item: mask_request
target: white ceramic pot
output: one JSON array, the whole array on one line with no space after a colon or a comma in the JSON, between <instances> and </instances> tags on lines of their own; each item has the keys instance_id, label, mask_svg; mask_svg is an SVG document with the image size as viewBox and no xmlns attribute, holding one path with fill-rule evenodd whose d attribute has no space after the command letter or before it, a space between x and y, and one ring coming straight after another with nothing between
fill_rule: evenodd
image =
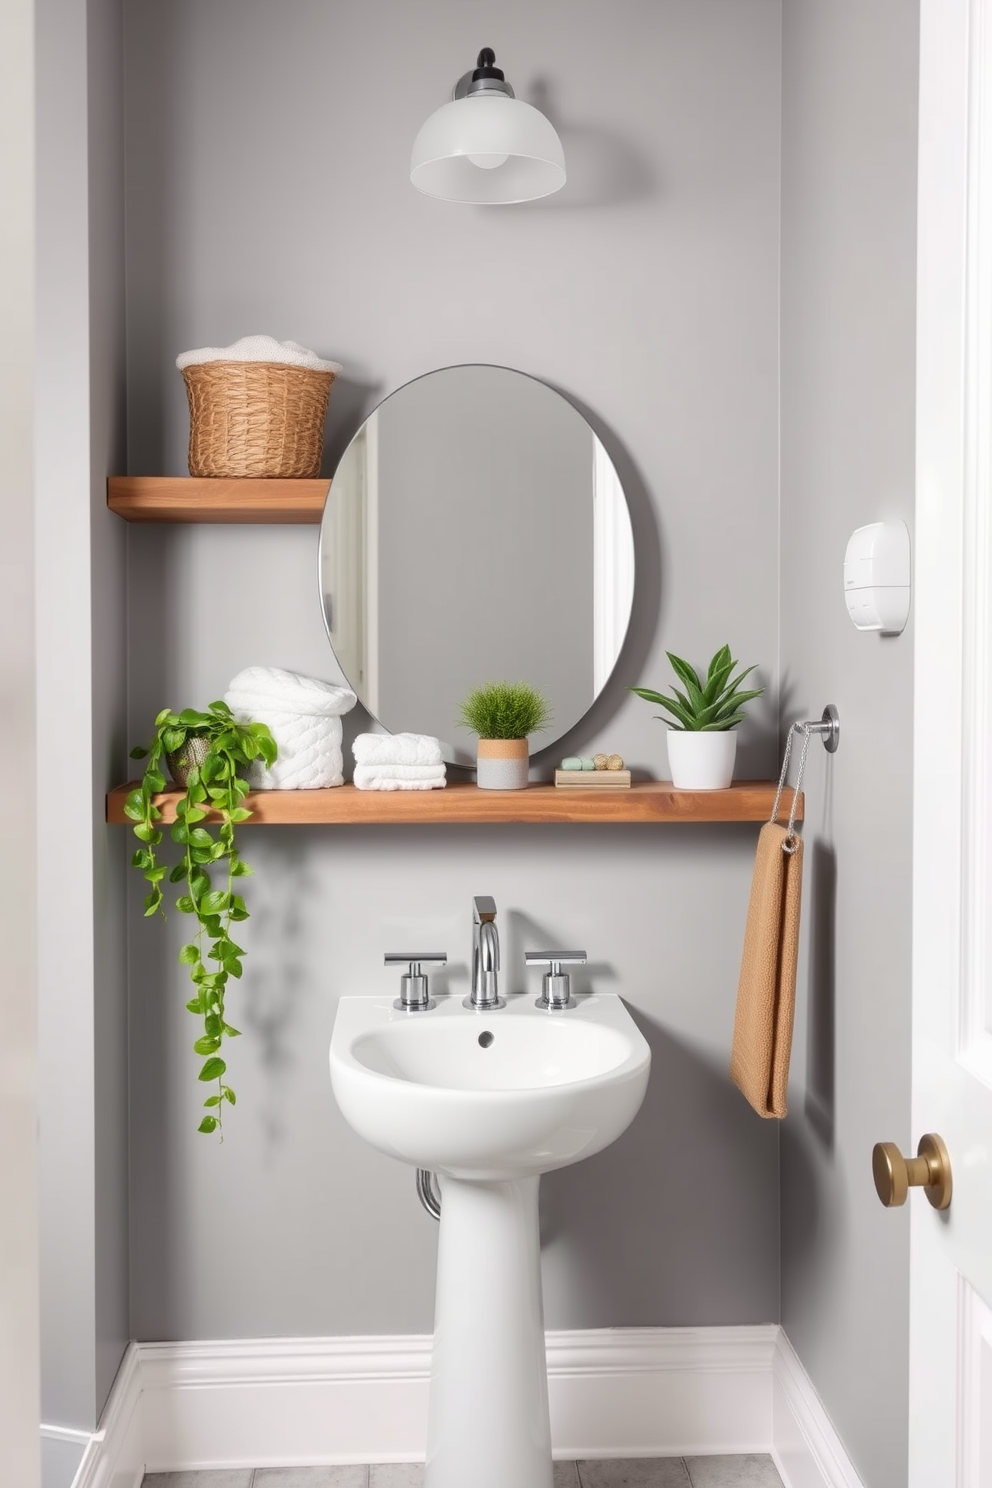
<instances>
[{"instance_id":1,"label":"white ceramic pot","mask_svg":"<svg viewBox=\"0 0 992 1488\"><path fill-rule=\"evenodd\" d=\"M736 755L737 731L679 731L670 729L667 734L668 755L673 785L677 788L692 790L711 790L726 789L732 782Z\"/></svg>"},{"instance_id":2,"label":"white ceramic pot","mask_svg":"<svg viewBox=\"0 0 992 1488\"><path fill-rule=\"evenodd\" d=\"M526 789L528 782L529 752L527 739L501 740L489 740L479 738L477 753L477 786L484 789Z\"/></svg>"}]
</instances>

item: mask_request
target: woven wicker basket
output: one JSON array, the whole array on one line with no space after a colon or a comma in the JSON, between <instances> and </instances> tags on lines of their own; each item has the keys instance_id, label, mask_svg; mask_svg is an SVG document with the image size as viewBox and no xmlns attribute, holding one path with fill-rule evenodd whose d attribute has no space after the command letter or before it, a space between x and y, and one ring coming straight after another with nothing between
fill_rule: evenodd
<instances>
[{"instance_id":1,"label":"woven wicker basket","mask_svg":"<svg viewBox=\"0 0 992 1488\"><path fill-rule=\"evenodd\" d=\"M194 477L314 478L319 474L326 414L334 373L269 362L215 361L186 367L183 372L190 408L189 472Z\"/></svg>"}]
</instances>

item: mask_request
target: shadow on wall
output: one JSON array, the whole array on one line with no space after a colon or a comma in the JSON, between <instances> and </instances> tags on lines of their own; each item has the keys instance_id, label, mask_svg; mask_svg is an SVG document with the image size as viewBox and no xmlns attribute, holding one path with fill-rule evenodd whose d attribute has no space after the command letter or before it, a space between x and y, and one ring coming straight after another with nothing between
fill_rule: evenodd
<instances>
[{"instance_id":1,"label":"shadow on wall","mask_svg":"<svg viewBox=\"0 0 992 1488\"><path fill-rule=\"evenodd\" d=\"M664 1326L773 1322L778 1320L778 1123L759 1119L729 1080L724 1063L714 1063L638 1010L629 1009L652 1050L652 1069L644 1104L628 1131L601 1155L544 1176L541 1187L542 1247L554 1253L555 1273L567 1276L573 1327ZM727 1267L727 1232L733 1233L739 1267ZM683 1158L690 1145L697 1154L696 1166L688 1169ZM760 1296L749 1280L759 1278Z\"/></svg>"},{"instance_id":2,"label":"shadow on wall","mask_svg":"<svg viewBox=\"0 0 992 1488\"><path fill-rule=\"evenodd\" d=\"M172 345L169 324L172 255L175 251L180 191L178 180L177 122L173 115L170 86L176 74L181 26L157 25L155 54L143 62L130 53L125 71L126 118L136 137L125 152L127 219L126 295L127 385L127 469L133 473L188 474L185 459L179 468L169 471L165 409L180 429L186 397L182 379L172 360L185 347Z\"/></svg>"},{"instance_id":3,"label":"shadow on wall","mask_svg":"<svg viewBox=\"0 0 992 1488\"><path fill-rule=\"evenodd\" d=\"M129 724L128 749L139 743L146 746L154 730L154 720L160 708L173 705L177 687L176 644L179 598L174 580L175 554L184 537L180 528L135 525L128 534L129 575L128 646L131 659L128 702ZM118 763L117 778L134 779L142 768L125 758ZM155 665L133 665L136 657L155 658Z\"/></svg>"},{"instance_id":4,"label":"shadow on wall","mask_svg":"<svg viewBox=\"0 0 992 1488\"><path fill-rule=\"evenodd\" d=\"M331 478L347 446L382 397L382 381L352 375L340 375L331 388L321 465L321 473ZM334 356L333 350L326 355Z\"/></svg>"},{"instance_id":5,"label":"shadow on wall","mask_svg":"<svg viewBox=\"0 0 992 1488\"><path fill-rule=\"evenodd\" d=\"M287 1139L286 1113L287 1099L298 1061L299 1038L294 1038L294 1027L300 1019L300 1001L307 986L306 939L304 933L308 916L308 901L319 890L299 828L275 827L267 831L264 842L264 891L249 900L251 916L245 928L247 945L243 994L243 1025L254 1034L264 1081L260 1098L258 1118L265 1150L270 1157Z\"/></svg>"},{"instance_id":6,"label":"shadow on wall","mask_svg":"<svg viewBox=\"0 0 992 1488\"><path fill-rule=\"evenodd\" d=\"M835 1172L822 1169L820 1164L815 1164L809 1148L809 1127L804 1128L800 1122L787 1119L781 1126L781 1179L783 1192L788 1190L789 1202L784 1221L783 1247L788 1253L792 1292L805 1283L805 1277L814 1278L817 1258L830 1255L849 1220L844 1211L844 1200ZM866 1183L871 1184L870 1171Z\"/></svg>"},{"instance_id":7,"label":"shadow on wall","mask_svg":"<svg viewBox=\"0 0 992 1488\"><path fill-rule=\"evenodd\" d=\"M808 991L807 1060L805 1111L811 1127L827 1149L833 1149L835 1124L835 1042L837 862L835 848L822 840L814 840L810 854L808 912L810 917Z\"/></svg>"},{"instance_id":8,"label":"shadow on wall","mask_svg":"<svg viewBox=\"0 0 992 1488\"><path fill-rule=\"evenodd\" d=\"M526 101L539 110L552 122L560 137L565 158L567 177L565 186L558 192L530 203L517 204L511 210L566 210L620 205L657 195L659 185L646 158L617 132L600 127L578 126L562 121L555 106L547 79L537 78L526 91Z\"/></svg>"},{"instance_id":9,"label":"shadow on wall","mask_svg":"<svg viewBox=\"0 0 992 1488\"><path fill-rule=\"evenodd\" d=\"M214 1138L196 1133L204 1087L195 1080L199 1063L191 1048L198 1024L181 1005L190 990L177 956L180 943L189 938L191 921L169 905L168 918L141 919L142 881L134 872L128 889L130 976L129 1030L131 1081L131 1214L134 1279L132 1327L137 1338L161 1337L162 1320L183 1318L189 1304L190 1277L183 1268L189 1237L196 1234L200 1204L195 1171L214 1172L221 1187L236 1170L238 1142L229 1158ZM256 836L244 832L239 843L255 873L244 886L251 917L238 928L238 939L247 949L243 982L229 984L228 1015L245 1036L228 1053L234 1088L251 1099L229 1118L242 1127L247 1121L260 1132L259 1157L272 1163L290 1140L288 1112L304 1051L298 1030L308 989L305 929L316 887L309 845L315 833L302 828L271 827ZM175 862L179 850L166 840L162 861ZM257 1057L261 1075L253 1083L245 1066Z\"/></svg>"},{"instance_id":10,"label":"shadow on wall","mask_svg":"<svg viewBox=\"0 0 992 1488\"><path fill-rule=\"evenodd\" d=\"M739 742L735 770L736 779L771 779L777 782L780 776L785 739L780 727L780 719L788 719L792 709L792 686L785 677L776 684L773 665L760 662L754 685L765 687L764 695L751 703ZM789 783L794 784L797 777L798 757L794 745L789 774Z\"/></svg>"},{"instance_id":11,"label":"shadow on wall","mask_svg":"<svg viewBox=\"0 0 992 1488\"><path fill-rule=\"evenodd\" d=\"M132 1334L141 1339L145 1322L133 1304L140 1295L139 1272L154 1279L160 1316L172 1316L182 1288L175 1271L173 1236L186 1217L187 1201L168 1134L181 1121L190 1119L195 1107L178 1110L187 1086L171 1079L168 1056L172 973L182 928L180 915L142 919L143 880L132 869L127 890L129 1013L130 1196L132 1271ZM171 848L162 852L162 862L173 863L178 854Z\"/></svg>"},{"instance_id":12,"label":"shadow on wall","mask_svg":"<svg viewBox=\"0 0 992 1488\"><path fill-rule=\"evenodd\" d=\"M786 672L780 677L776 687L772 668L760 663L755 685L765 687L764 695L752 703L738 748L735 772L736 779L769 779L778 782L789 732L794 723L820 716L821 709L805 710L795 700L795 686ZM795 786L798 780L803 737L794 735L786 784ZM810 758L823 745L814 735L810 742ZM788 821L788 812L780 809L777 817L780 822ZM809 811L809 801L807 797L807 818Z\"/></svg>"}]
</instances>

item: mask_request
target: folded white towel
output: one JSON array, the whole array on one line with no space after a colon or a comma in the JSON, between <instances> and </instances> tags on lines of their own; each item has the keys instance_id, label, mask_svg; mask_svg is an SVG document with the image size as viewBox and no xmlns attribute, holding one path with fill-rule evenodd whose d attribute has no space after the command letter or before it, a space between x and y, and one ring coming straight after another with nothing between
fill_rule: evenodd
<instances>
[{"instance_id":1,"label":"folded white towel","mask_svg":"<svg viewBox=\"0 0 992 1488\"><path fill-rule=\"evenodd\" d=\"M232 680L224 699L239 720L266 723L276 742L279 755L270 770L260 761L254 761L247 775L254 789L306 789L325 788L343 785L342 727L339 716L354 707L357 698L350 689L276 668L247 667Z\"/></svg>"},{"instance_id":2,"label":"folded white towel","mask_svg":"<svg viewBox=\"0 0 992 1488\"><path fill-rule=\"evenodd\" d=\"M384 778L394 778L398 780L425 780L432 781L444 778L446 774L444 765L397 765L392 763L377 765L356 765L356 775L360 770L364 777L380 776Z\"/></svg>"},{"instance_id":3,"label":"folded white towel","mask_svg":"<svg viewBox=\"0 0 992 1488\"><path fill-rule=\"evenodd\" d=\"M340 363L321 359L312 351L293 341L280 342L267 335L245 336L226 348L207 347L182 353L176 358L176 367L181 370L188 366L217 361L270 362L296 366L314 370L329 371L339 376L343 369Z\"/></svg>"},{"instance_id":4,"label":"folded white towel","mask_svg":"<svg viewBox=\"0 0 992 1488\"><path fill-rule=\"evenodd\" d=\"M352 751L357 765L441 766L443 761L439 740L435 737L412 733L380 734L367 733L356 736L352 745Z\"/></svg>"},{"instance_id":5,"label":"folded white towel","mask_svg":"<svg viewBox=\"0 0 992 1488\"><path fill-rule=\"evenodd\" d=\"M433 766L355 765L354 782L356 788L363 790L419 790L443 788L447 785L444 766Z\"/></svg>"}]
</instances>

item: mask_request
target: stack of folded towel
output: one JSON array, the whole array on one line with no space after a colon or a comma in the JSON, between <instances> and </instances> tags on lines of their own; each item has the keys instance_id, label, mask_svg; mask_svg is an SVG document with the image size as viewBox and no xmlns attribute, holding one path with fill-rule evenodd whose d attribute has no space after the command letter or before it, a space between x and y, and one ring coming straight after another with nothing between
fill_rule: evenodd
<instances>
[{"instance_id":1,"label":"stack of folded towel","mask_svg":"<svg viewBox=\"0 0 992 1488\"><path fill-rule=\"evenodd\" d=\"M439 740L434 737L410 733L388 734L367 733L356 736L352 748L355 760L354 783L357 788L365 790L425 790L445 787L445 769Z\"/></svg>"}]
</instances>

